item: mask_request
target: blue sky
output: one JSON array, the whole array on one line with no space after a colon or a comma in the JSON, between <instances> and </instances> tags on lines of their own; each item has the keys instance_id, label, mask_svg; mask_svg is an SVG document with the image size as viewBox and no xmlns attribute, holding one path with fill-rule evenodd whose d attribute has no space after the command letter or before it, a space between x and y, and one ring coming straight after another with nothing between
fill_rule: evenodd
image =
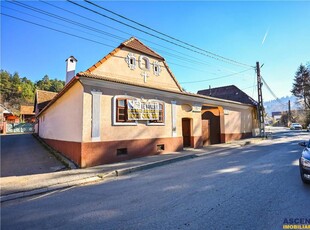
<instances>
[{"instance_id":1,"label":"blue sky","mask_svg":"<svg viewBox=\"0 0 310 230\"><path fill-rule=\"evenodd\" d=\"M84 25L91 29L71 24L28 9L17 4L1 1L1 13L39 24L102 43L108 46L74 37L1 15L1 68L12 73L16 71L36 82L46 74L52 78L65 80L65 59L72 55L78 59L77 71L84 71L99 60L125 40L133 36L137 37L145 44L163 56L177 79L185 89L192 92L211 87L217 87L234 84L256 100L257 92L255 84L255 71L249 67L228 63L193 52L155 38L110 20L106 18L65 1L50 1L46 2L20 1L21 3L65 18ZM301 63L305 64L310 61L310 31L309 27L310 9L310 2L292 2L288 1L240 2L226 1L221 2L199 1L195 2L189 1L107 1L95 3L166 34L221 56L252 66L258 61L264 65L261 70L261 74L275 94L279 97L290 95L294 75L297 68ZM137 27L136 25L82 1L75 1L79 4ZM264 101L274 99L267 89L263 88ZM118 38L103 35L104 31ZM75 12L73 14L60 9ZM89 19L82 18L79 15Z\"/></svg>"}]
</instances>

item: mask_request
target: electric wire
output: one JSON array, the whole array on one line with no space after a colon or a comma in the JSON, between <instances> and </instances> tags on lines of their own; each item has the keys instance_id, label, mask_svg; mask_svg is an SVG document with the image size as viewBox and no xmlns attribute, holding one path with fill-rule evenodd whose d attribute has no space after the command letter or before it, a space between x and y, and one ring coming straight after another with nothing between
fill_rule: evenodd
<instances>
[{"instance_id":1,"label":"electric wire","mask_svg":"<svg viewBox=\"0 0 310 230\"><path fill-rule=\"evenodd\" d=\"M66 22L88 29L92 30L96 32L103 32L100 30L93 30L93 28L82 24L81 23L77 23L73 21L42 10L20 3L21 6L31 10L33 10L39 13L44 14L48 16L53 17ZM101 42L100 42L90 39L76 35L70 34L70 33L59 30L46 26L26 20L12 16L4 14L3 15L19 20L35 25L43 27L52 30L69 35L74 37L93 42L110 47L114 47ZM219 79L231 76L245 72L253 68L251 67L252 68L248 69L235 73L219 77L213 78L206 80L197 81L193 82L182 82L186 84L189 83L202 82ZM202 72L207 72L215 75L219 75L218 74L209 72L204 70L201 70L194 68L178 64L170 62L169 63L171 64L183 67L189 69L191 69ZM43 19L39 17L36 18L47 21L52 22L49 20ZM54 22L51 23L54 23L62 26L64 25ZM107 33L103 33L108 36L112 34ZM191 61L192 63L192 60L188 59L184 61ZM178 56L176 55L175 55L169 54L176 57ZM18 12L23 13L29 15L29 14L22 12ZM36 16L31 15L30 16L34 17ZM14 10L17 11L19 10ZM77 30L80 31L82 30Z\"/></svg>"},{"instance_id":2,"label":"electric wire","mask_svg":"<svg viewBox=\"0 0 310 230\"><path fill-rule=\"evenodd\" d=\"M216 57L236 64L245 66L249 67L253 67L252 66L224 57L211 52L193 45L183 41L171 36L154 29L142 24L138 22L128 18L124 16L107 9L92 2L88 0L84 0L84 1L97 7L113 14L124 19L134 23L138 25L154 32L158 33L162 35L178 42L186 45L196 49L207 53Z\"/></svg>"},{"instance_id":3,"label":"electric wire","mask_svg":"<svg viewBox=\"0 0 310 230\"><path fill-rule=\"evenodd\" d=\"M126 39L97 29L71 20L63 17L59 17L58 15L52 14L50 13L37 8L29 6L25 4L14 1L17 2L18 6L35 11L48 16L51 17L79 26L105 35L105 36L109 36L115 39L121 40L122 41L126 40ZM191 61L189 62L199 64L206 65L210 65L210 64L200 60L195 60L198 58L193 57L191 58L195 58L194 60L176 55L159 49L155 49L162 53L166 53L169 56L171 56L180 60L187 61ZM40 2L44 3L53 7L64 11L69 13L97 23L105 26L109 28L114 28L103 23L88 18L80 15L73 12L54 5L50 3L40 0ZM185 54L169 48L150 41L145 39L139 39L144 40L145 40L149 42L158 46L160 46L166 49L169 49L186 56ZM207 72L215 75L219 75L219 74L203 70L199 70L197 71ZM237 73L235 71L225 68L221 67L233 73ZM121 30L115 29L118 31L128 34L132 36L132 35ZM191 68L193 67L185 67L187 68ZM195 70L198 70L194 68L193 68ZM13 2L8 1L11 3Z\"/></svg>"},{"instance_id":4,"label":"electric wire","mask_svg":"<svg viewBox=\"0 0 310 230\"><path fill-rule=\"evenodd\" d=\"M148 35L164 41L169 43L180 47L196 53L206 56L213 59L231 64L233 64L233 63L226 61L210 55L203 52L197 51L193 49L187 47L168 40L164 38L158 36L133 26L123 22L111 17L94 10L79 4L73 1L69 0L66 0L69 2L75 5L85 9L101 16L109 19L116 22L131 28ZM243 64L241 65L253 68L255 68L252 66Z\"/></svg>"},{"instance_id":5,"label":"electric wire","mask_svg":"<svg viewBox=\"0 0 310 230\"><path fill-rule=\"evenodd\" d=\"M68 35L74 37L78 38L92 42L105 46L114 48L114 46L110 45L100 42L90 39L77 35L76 35L63 31L53 28L46 26L33 22L23 19L10 15L6 14L1 12L0 14L7 17L13 18L17 20L21 21L38 26L44 28L51 30Z\"/></svg>"},{"instance_id":6,"label":"electric wire","mask_svg":"<svg viewBox=\"0 0 310 230\"><path fill-rule=\"evenodd\" d=\"M89 30L104 34L118 39L123 39L123 38L104 31L99 29L94 28L84 24L77 22L74 21L57 15L46 11L44 10L39 9L17 1L11 2L13 1L8 1L8 2L31 10L39 13L42 14L55 18L59 20L79 26Z\"/></svg>"},{"instance_id":7,"label":"electric wire","mask_svg":"<svg viewBox=\"0 0 310 230\"><path fill-rule=\"evenodd\" d=\"M283 106L285 106L285 107L287 106L280 101L280 100L271 89L267 83L263 78L264 77L260 76L264 84L273 97L275 98L277 102Z\"/></svg>"},{"instance_id":8,"label":"electric wire","mask_svg":"<svg viewBox=\"0 0 310 230\"><path fill-rule=\"evenodd\" d=\"M225 78L239 74L243 73L247 71L252 70L252 66L251 68L235 73L219 77L215 78L208 79L204 80L193 81L183 82L179 82L182 84L191 84L195 83L206 82L211 80L215 80Z\"/></svg>"},{"instance_id":9,"label":"electric wire","mask_svg":"<svg viewBox=\"0 0 310 230\"><path fill-rule=\"evenodd\" d=\"M57 25L67 28L78 31L82 33L86 33L86 34L94 36L100 38L102 38L102 36L94 35L96 34L91 34L88 32L86 32L82 30L80 30L76 28L70 27L66 25L64 25L60 23L55 22L41 17L35 16L32 14L31 14L21 11L5 6L2 6L2 8L5 8L22 14L35 18L51 23Z\"/></svg>"},{"instance_id":10,"label":"electric wire","mask_svg":"<svg viewBox=\"0 0 310 230\"><path fill-rule=\"evenodd\" d=\"M95 32L100 33L106 36L112 37L122 41L126 39L118 36L116 36L112 35L109 33L94 28L71 20L48 12L37 8L26 5L27 4L17 2L16 6L17 5L36 12L49 16L68 23L82 27ZM161 50L158 49L160 52L165 53L169 56L171 56L180 60L192 63L203 64L202 62L183 57ZM171 64L176 65L189 69L192 69L197 71L209 73L215 75L219 75L216 73L191 67L173 63ZM55 7L58 8L60 7L56 6L55 6L49 3L47 4ZM66 11L74 14L76 14L70 11L66 10L64 10ZM46 20L39 17L36 17L43 20ZM36 16L30 15L34 18ZM62 24L56 23L54 23L60 25ZM229 70L234 73L236 72ZM47 21L52 22L48 20L47 20ZM40 1L43 2L45 1ZM80 31L82 30L77 30Z\"/></svg>"}]
</instances>

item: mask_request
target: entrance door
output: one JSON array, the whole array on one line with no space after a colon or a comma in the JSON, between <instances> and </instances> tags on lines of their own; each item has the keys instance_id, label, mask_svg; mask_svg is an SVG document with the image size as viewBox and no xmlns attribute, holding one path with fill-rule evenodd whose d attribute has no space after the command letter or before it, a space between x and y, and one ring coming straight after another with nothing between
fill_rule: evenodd
<instances>
[{"instance_id":1,"label":"entrance door","mask_svg":"<svg viewBox=\"0 0 310 230\"><path fill-rule=\"evenodd\" d=\"M207 111L202 114L202 118L203 122L202 132L205 133L205 145L222 143L221 142L220 137L221 136L220 125L220 117L219 115L217 116L212 113L213 112Z\"/></svg>"},{"instance_id":2,"label":"entrance door","mask_svg":"<svg viewBox=\"0 0 310 230\"><path fill-rule=\"evenodd\" d=\"M211 144L210 137L210 120L202 120L202 137L203 145L209 145Z\"/></svg>"},{"instance_id":3,"label":"entrance door","mask_svg":"<svg viewBox=\"0 0 310 230\"><path fill-rule=\"evenodd\" d=\"M191 120L187 118L183 118L182 121L182 127L183 143L183 147L191 147Z\"/></svg>"}]
</instances>

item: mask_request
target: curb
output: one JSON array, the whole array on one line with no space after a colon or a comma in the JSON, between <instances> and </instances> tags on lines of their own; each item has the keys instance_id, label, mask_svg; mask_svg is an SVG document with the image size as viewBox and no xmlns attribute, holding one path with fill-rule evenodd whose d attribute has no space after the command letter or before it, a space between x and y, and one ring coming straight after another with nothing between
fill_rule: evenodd
<instances>
[{"instance_id":1,"label":"curb","mask_svg":"<svg viewBox=\"0 0 310 230\"><path fill-rule=\"evenodd\" d=\"M46 193L51 192L57 190L63 189L76 186L79 185L86 184L99 181L103 179L98 176L93 176L95 177L90 177L79 180L78 180L67 182L60 184L51 185L51 186L27 191L14 193L6 195L0 197L0 201L1 203L3 202L17 199Z\"/></svg>"},{"instance_id":2,"label":"curb","mask_svg":"<svg viewBox=\"0 0 310 230\"><path fill-rule=\"evenodd\" d=\"M6 195L0 197L0 203L7 201L18 199L41 194L67 188L85 184L102 181L102 180L126 175L136 172L145 170L174 163L181 161L195 158L202 157L217 153L225 150L224 146L223 149L214 150L214 151L198 153L194 153L186 155L165 160L157 161L150 163L145 164L126 168L120 169L105 173L97 173L96 176L92 176L85 178L66 182L61 184L57 184L42 188L21 192L14 193ZM243 144L234 145L234 147L241 147L249 145L257 142L247 141Z\"/></svg>"},{"instance_id":3,"label":"curb","mask_svg":"<svg viewBox=\"0 0 310 230\"><path fill-rule=\"evenodd\" d=\"M134 167L126 168L118 170L115 170L116 176L121 176L129 174L135 172L150 169L156 167L162 166L168 164L174 163L176 162L194 158L197 157L195 154L191 154L191 155L180 156L180 157L155 162L142 165Z\"/></svg>"},{"instance_id":4,"label":"curb","mask_svg":"<svg viewBox=\"0 0 310 230\"><path fill-rule=\"evenodd\" d=\"M193 158L198 157L193 154L191 155L187 155L174 158L167 160L158 161L138 166L121 169L106 173L101 173L103 174L98 173L97 176L90 177L78 180L71 181L60 184L50 185L52 186L32 190L28 191L14 193L6 195L0 197L0 203L7 201L18 199L41 194L71 187L79 185L85 184L102 181L102 180L115 177L122 176L136 172L153 168L176 162Z\"/></svg>"}]
</instances>

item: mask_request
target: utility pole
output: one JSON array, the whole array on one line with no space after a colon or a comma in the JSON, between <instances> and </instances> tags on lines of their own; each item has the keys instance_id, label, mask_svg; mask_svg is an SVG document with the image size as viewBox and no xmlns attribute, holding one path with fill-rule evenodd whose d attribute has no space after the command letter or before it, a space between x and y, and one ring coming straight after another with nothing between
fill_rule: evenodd
<instances>
[{"instance_id":1,"label":"utility pole","mask_svg":"<svg viewBox=\"0 0 310 230\"><path fill-rule=\"evenodd\" d=\"M288 104L288 124L287 124L289 127L291 120L291 104L289 99Z\"/></svg>"},{"instance_id":2,"label":"utility pole","mask_svg":"<svg viewBox=\"0 0 310 230\"><path fill-rule=\"evenodd\" d=\"M263 100L262 95L262 86L263 84L261 78L260 71L260 67L259 62L256 62L256 66L257 80L258 100L258 104L257 107L258 112L259 130L260 135L261 137L265 137L265 131L264 114Z\"/></svg>"}]
</instances>

